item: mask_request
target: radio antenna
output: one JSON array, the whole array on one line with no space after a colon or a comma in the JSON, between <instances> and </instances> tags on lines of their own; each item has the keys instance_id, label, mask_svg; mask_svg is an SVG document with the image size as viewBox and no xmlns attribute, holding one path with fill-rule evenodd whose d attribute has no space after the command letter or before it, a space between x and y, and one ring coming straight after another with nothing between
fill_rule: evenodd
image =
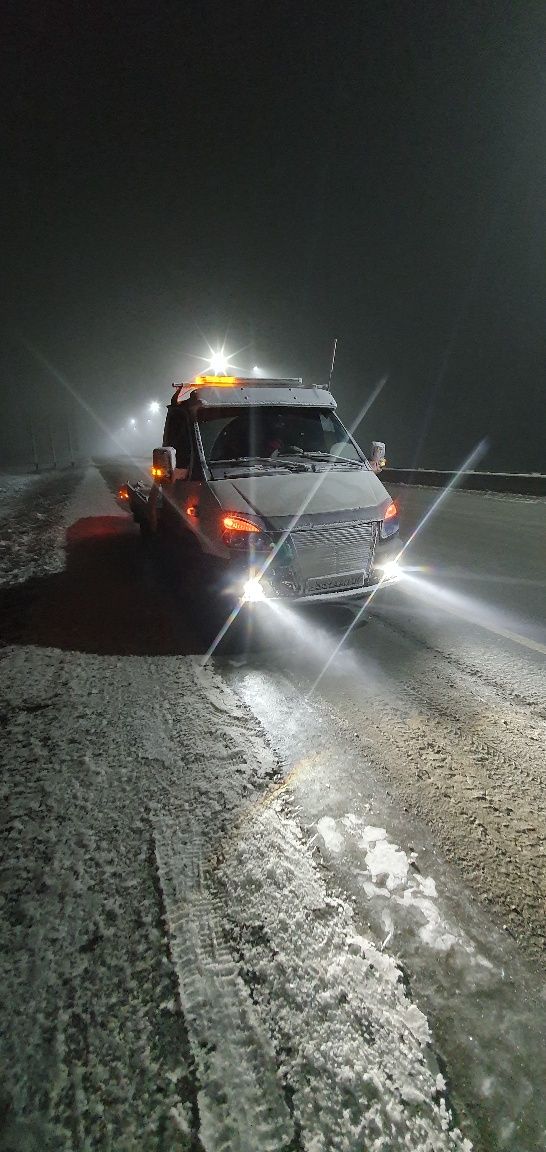
<instances>
[{"instance_id":1,"label":"radio antenna","mask_svg":"<svg viewBox=\"0 0 546 1152\"><path fill-rule=\"evenodd\" d=\"M331 385L333 376L336 354L338 340L336 337L334 340L332 357L330 371L328 381L328 390L331 390Z\"/></svg>"}]
</instances>

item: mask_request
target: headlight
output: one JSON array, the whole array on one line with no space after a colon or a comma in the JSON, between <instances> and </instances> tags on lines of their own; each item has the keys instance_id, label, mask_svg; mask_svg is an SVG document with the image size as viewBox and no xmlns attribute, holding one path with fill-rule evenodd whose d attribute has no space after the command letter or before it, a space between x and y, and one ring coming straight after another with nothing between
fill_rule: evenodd
<instances>
[{"instance_id":1,"label":"headlight","mask_svg":"<svg viewBox=\"0 0 546 1152\"><path fill-rule=\"evenodd\" d=\"M237 549L241 551L259 552L270 551L273 547L273 543L268 534L264 532L252 533L247 533L239 531L235 532L225 530L222 535L223 541L229 549Z\"/></svg>"},{"instance_id":2,"label":"headlight","mask_svg":"<svg viewBox=\"0 0 546 1152\"><path fill-rule=\"evenodd\" d=\"M376 566L382 574L382 578L386 580L393 580L401 577L402 573L402 570L397 560L391 560L382 565L380 564Z\"/></svg>"},{"instance_id":3,"label":"headlight","mask_svg":"<svg viewBox=\"0 0 546 1152\"><path fill-rule=\"evenodd\" d=\"M273 543L269 534L256 524L250 517L233 512L225 514L222 518L222 538L227 547L241 550L266 551L273 547Z\"/></svg>"},{"instance_id":4,"label":"headlight","mask_svg":"<svg viewBox=\"0 0 546 1152\"><path fill-rule=\"evenodd\" d=\"M264 590L260 581L256 578L251 578L243 584L242 599L241 597L243 603L254 603L264 601L266 597Z\"/></svg>"},{"instance_id":5,"label":"headlight","mask_svg":"<svg viewBox=\"0 0 546 1152\"><path fill-rule=\"evenodd\" d=\"M399 513L398 508L395 502L391 500L384 513L380 533L382 539L388 538L398 532L399 526Z\"/></svg>"}]
</instances>

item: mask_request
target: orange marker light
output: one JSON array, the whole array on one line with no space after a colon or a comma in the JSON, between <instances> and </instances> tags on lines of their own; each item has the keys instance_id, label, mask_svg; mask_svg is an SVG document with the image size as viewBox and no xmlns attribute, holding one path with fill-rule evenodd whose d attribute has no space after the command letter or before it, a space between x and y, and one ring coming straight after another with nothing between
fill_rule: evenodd
<instances>
[{"instance_id":1,"label":"orange marker light","mask_svg":"<svg viewBox=\"0 0 546 1152\"><path fill-rule=\"evenodd\" d=\"M398 509L396 504L393 500L388 506L385 512L384 517L384 521L388 521L398 516Z\"/></svg>"},{"instance_id":2,"label":"orange marker light","mask_svg":"<svg viewBox=\"0 0 546 1152\"><path fill-rule=\"evenodd\" d=\"M191 518L198 518L198 510L197 506L193 505L188 505L185 510L187 516Z\"/></svg>"},{"instance_id":3,"label":"orange marker light","mask_svg":"<svg viewBox=\"0 0 546 1152\"><path fill-rule=\"evenodd\" d=\"M126 487L124 486L118 490L118 499L123 500L128 500L129 498L129 494Z\"/></svg>"},{"instance_id":4,"label":"orange marker light","mask_svg":"<svg viewBox=\"0 0 546 1152\"><path fill-rule=\"evenodd\" d=\"M224 516L222 521L224 528L230 531L250 533L259 533L260 529L249 520L236 514L232 514Z\"/></svg>"},{"instance_id":5,"label":"orange marker light","mask_svg":"<svg viewBox=\"0 0 546 1152\"><path fill-rule=\"evenodd\" d=\"M194 385L199 386L211 386L221 387L232 386L239 383L239 378L232 376L222 376L210 374L203 374L195 377Z\"/></svg>"}]
</instances>

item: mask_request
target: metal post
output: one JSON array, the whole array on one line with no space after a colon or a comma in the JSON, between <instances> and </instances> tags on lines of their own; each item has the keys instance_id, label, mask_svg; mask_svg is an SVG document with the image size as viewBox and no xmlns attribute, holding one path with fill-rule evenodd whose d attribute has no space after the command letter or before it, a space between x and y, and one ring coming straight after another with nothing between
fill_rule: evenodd
<instances>
[{"instance_id":1,"label":"metal post","mask_svg":"<svg viewBox=\"0 0 546 1152\"><path fill-rule=\"evenodd\" d=\"M52 463L53 468L57 468L57 459L55 449L54 440L52 432L51 423L50 419L48 419L47 424L52 460L53 464Z\"/></svg>"},{"instance_id":2,"label":"metal post","mask_svg":"<svg viewBox=\"0 0 546 1152\"><path fill-rule=\"evenodd\" d=\"M73 445L71 432L70 419L67 422L67 433L69 453L69 458L71 467L74 467L75 462L74 457Z\"/></svg>"},{"instance_id":3,"label":"metal post","mask_svg":"<svg viewBox=\"0 0 546 1152\"><path fill-rule=\"evenodd\" d=\"M31 440L33 461L35 471L39 471L39 464L37 446L32 413L32 409L29 413L29 427Z\"/></svg>"},{"instance_id":4,"label":"metal post","mask_svg":"<svg viewBox=\"0 0 546 1152\"><path fill-rule=\"evenodd\" d=\"M336 356L336 352L338 340L336 337L334 340L332 358L330 370L328 382L328 389L331 390L331 385L333 376L335 360Z\"/></svg>"}]
</instances>

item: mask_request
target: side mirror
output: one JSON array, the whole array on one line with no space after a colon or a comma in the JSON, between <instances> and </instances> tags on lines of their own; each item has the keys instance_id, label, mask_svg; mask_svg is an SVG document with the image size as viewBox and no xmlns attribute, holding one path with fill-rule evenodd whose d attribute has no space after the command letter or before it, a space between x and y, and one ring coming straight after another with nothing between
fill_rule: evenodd
<instances>
[{"instance_id":1,"label":"side mirror","mask_svg":"<svg viewBox=\"0 0 546 1152\"><path fill-rule=\"evenodd\" d=\"M159 447L153 449L152 470L152 476L156 482L164 484L172 482L176 463L176 450L172 447Z\"/></svg>"},{"instance_id":2,"label":"side mirror","mask_svg":"<svg viewBox=\"0 0 546 1152\"><path fill-rule=\"evenodd\" d=\"M386 466L385 451L385 443L373 441L371 447L371 454L369 460L370 465L375 472L381 471Z\"/></svg>"}]
</instances>

